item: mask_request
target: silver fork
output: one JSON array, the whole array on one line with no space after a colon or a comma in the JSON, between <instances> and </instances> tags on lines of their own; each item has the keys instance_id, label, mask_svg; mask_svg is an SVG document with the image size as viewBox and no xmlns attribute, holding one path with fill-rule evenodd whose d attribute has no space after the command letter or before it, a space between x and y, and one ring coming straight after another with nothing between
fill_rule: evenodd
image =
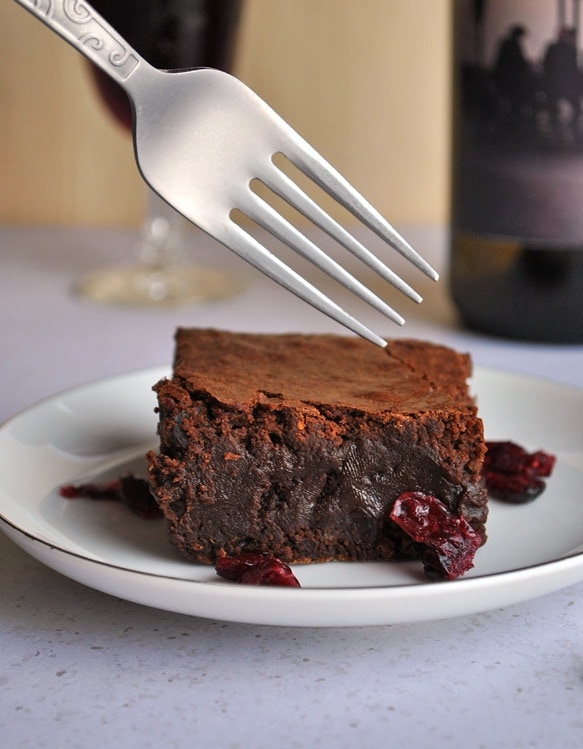
<instances>
[{"instance_id":1,"label":"silver fork","mask_svg":"<svg viewBox=\"0 0 583 749\"><path fill-rule=\"evenodd\" d=\"M420 303L422 297L326 212L274 163L274 155L281 154L428 277L437 280L438 274L331 165L249 88L230 75L207 67L188 71L161 71L148 64L85 0L15 0L123 86L131 101L134 114L134 147L139 170L149 186L182 215L278 283L352 331L380 346L386 346L385 340L367 328L262 245L232 214L238 210L396 323L403 325L405 319L341 266L250 188L252 181L258 179L409 298Z\"/></svg>"}]
</instances>

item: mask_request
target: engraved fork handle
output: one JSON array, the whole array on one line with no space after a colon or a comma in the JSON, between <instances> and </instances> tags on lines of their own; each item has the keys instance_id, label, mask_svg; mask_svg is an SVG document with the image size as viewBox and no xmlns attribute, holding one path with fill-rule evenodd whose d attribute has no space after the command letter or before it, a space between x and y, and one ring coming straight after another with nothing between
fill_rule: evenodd
<instances>
[{"instance_id":1,"label":"engraved fork handle","mask_svg":"<svg viewBox=\"0 0 583 749\"><path fill-rule=\"evenodd\" d=\"M129 92L130 87L129 78L139 67L146 68L152 67L84 0L14 0L22 6L110 76L125 89Z\"/></svg>"}]
</instances>

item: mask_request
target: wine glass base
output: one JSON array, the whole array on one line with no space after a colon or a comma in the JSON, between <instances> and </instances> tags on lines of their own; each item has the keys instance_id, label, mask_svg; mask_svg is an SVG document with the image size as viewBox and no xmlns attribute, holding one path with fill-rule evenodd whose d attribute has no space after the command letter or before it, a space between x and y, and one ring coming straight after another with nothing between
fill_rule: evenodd
<instances>
[{"instance_id":1,"label":"wine glass base","mask_svg":"<svg viewBox=\"0 0 583 749\"><path fill-rule=\"evenodd\" d=\"M118 267L94 272L85 276L77 283L76 290L80 296L103 304L160 307L168 307L216 301L236 295L246 289L247 281L227 271L205 268L190 264L158 269L138 267Z\"/></svg>"}]
</instances>

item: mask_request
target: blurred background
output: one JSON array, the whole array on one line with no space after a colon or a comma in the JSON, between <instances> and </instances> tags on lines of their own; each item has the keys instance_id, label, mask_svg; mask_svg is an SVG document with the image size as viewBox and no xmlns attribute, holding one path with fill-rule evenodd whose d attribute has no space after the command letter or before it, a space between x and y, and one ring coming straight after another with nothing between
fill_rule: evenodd
<instances>
[{"instance_id":1,"label":"blurred background","mask_svg":"<svg viewBox=\"0 0 583 749\"><path fill-rule=\"evenodd\" d=\"M450 0L246 0L234 73L261 95L348 178L393 224L434 224L446 221L448 213L448 151ZM0 223L130 227L139 225L144 213L144 190L134 162L130 139L105 111L89 83L87 69L82 57L11 0L0 3Z\"/></svg>"}]
</instances>

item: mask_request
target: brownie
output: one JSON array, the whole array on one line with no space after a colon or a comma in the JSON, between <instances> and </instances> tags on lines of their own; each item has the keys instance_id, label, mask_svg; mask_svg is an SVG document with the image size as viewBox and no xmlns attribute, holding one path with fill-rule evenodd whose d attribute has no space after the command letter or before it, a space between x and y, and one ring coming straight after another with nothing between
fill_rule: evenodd
<instances>
[{"instance_id":1,"label":"brownie","mask_svg":"<svg viewBox=\"0 0 583 749\"><path fill-rule=\"evenodd\" d=\"M178 329L173 376L157 383L160 449L148 454L151 487L166 518L171 541L182 555L197 562L214 563L217 558L246 551L265 552L294 563L334 560L418 559L421 549L388 517L395 500L402 492L419 491L438 497L453 513L463 516L484 539L488 497L479 477L485 451L482 423L466 383L472 367L469 356L436 344L404 339L389 340L385 350L359 338L328 335L244 334L205 329Z\"/></svg>"}]
</instances>

